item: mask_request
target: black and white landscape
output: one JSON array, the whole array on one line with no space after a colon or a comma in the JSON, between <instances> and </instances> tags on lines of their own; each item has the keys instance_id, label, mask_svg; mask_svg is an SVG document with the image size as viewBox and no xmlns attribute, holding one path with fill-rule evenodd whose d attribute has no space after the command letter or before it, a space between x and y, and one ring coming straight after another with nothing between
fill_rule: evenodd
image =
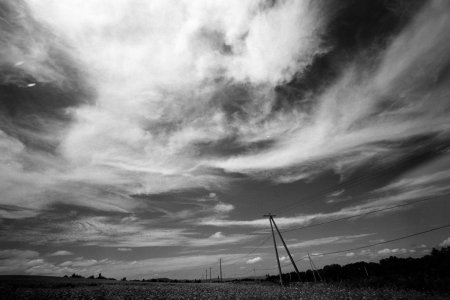
<instances>
[{"instance_id":1,"label":"black and white landscape","mask_svg":"<svg viewBox=\"0 0 450 300\"><path fill-rule=\"evenodd\" d=\"M269 219L263 216L271 212L300 272L333 264L345 265L361 261L374 263L391 256L420 258L450 245L450 2L445 0L310 0L160 0L0 0L0 275L88 276L102 274L108 278L149 279L153 278L204 279L212 267L212 278L219 277L219 259L225 279L279 275ZM281 268L286 274L295 270L275 230ZM370 276L366 269L361 276Z\"/></svg>"}]
</instances>

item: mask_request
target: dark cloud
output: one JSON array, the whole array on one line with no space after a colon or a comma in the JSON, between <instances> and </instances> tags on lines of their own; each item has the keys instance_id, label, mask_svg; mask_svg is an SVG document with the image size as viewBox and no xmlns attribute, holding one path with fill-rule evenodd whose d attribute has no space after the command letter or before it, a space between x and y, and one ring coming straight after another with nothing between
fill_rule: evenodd
<instances>
[{"instance_id":1,"label":"dark cloud","mask_svg":"<svg viewBox=\"0 0 450 300\"><path fill-rule=\"evenodd\" d=\"M427 1L423 0L416 0L412 1L398 0L389 1L383 0L352 0L350 1L330 1L322 3L322 7L329 19L323 35L323 45L328 51L314 57L312 63L299 73L290 81L285 84L276 87L276 102L273 109L284 109L289 110L293 103L309 113L314 107L312 99L312 94L320 93L336 80L348 64L355 63L355 58L359 64L369 68L378 58L378 53L383 50L396 34L400 32Z\"/></svg>"},{"instance_id":2,"label":"dark cloud","mask_svg":"<svg viewBox=\"0 0 450 300\"><path fill-rule=\"evenodd\" d=\"M25 145L40 149L50 150L56 146L54 142L42 137L51 135L65 127L71 118L67 109L88 103L92 96L85 77L74 57L69 54L69 46L64 44L63 40L34 19L22 1L3 1L0 5L0 43L2 50L0 61L0 127L5 133L22 141Z\"/></svg>"}]
</instances>

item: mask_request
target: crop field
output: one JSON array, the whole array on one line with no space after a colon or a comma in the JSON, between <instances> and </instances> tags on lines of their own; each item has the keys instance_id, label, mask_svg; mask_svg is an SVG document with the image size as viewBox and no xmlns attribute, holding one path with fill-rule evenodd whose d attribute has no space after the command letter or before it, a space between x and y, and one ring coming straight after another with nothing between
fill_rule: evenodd
<instances>
[{"instance_id":1,"label":"crop field","mask_svg":"<svg viewBox=\"0 0 450 300\"><path fill-rule=\"evenodd\" d=\"M281 288L276 285L267 285L255 283L248 284L234 283L161 283L139 282L129 282L98 280L68 279L44 277L23 280L17 279L0 279L0 299L446 299L445 297L423 294L416 291L397 290L388 288L373 289L369 288L347 288L336 285L318 284L300 284Z\"/></svg>"}]
</instances>

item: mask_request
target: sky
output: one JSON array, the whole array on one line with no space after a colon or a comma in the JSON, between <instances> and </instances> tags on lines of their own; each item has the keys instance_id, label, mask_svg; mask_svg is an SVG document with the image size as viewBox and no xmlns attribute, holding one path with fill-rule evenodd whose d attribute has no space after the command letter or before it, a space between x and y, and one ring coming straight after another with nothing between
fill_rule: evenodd
<instances>
[{"instance_id":1,"label":"sky","mask_svg":"<svg viewBox=\"0 0 450 300\"><path fill-rule=\"evenodd\" d=\"M443 0L398 0L298 1L235 0L225 1L151 0L1 0L0 13L0 274L54 275L79 274L135 279L165 277L199 279L208 267L216 278L221 258L224 277L276 274L276 263L269 221L263 215L272 213L300 270L309 269L309 262L300 259L310 252L316 266L378 260L392 255L423 256L434 247L450 246L450 228L433 229L449 224L450 137L450 2ZM277 236L280 260L285 271L293 270ZM389 240L428 230L433 231L390 243Z\"/></svg>"}]
</instances>

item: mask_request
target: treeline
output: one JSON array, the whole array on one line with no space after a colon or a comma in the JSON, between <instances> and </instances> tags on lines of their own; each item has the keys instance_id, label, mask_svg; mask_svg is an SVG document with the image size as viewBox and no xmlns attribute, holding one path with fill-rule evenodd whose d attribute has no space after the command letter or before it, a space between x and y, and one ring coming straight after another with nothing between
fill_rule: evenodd
<instances>
[{"instance_id":1,"label":"treeline","mask_svg":"<svg viewBox=\"0 0 450 300\"><path fill-rule=\"evenodd\" d=\"M310 270L300 273L300 281L307 282L321 281L329 283L337 283L354 287L358 287L369 286L373 287L390 286L398 288L413 289L425 292L432 293L436 291L450 293L450 247L444 247L440 249L433 249L430 254L420 258L401 258L392 256L381 260L377 263L357 262L341 266L337 264L328 265L314 272ZM284 282L297 282L299 279L296 272L282 274ZM267 276L267 280L277 282L280 278L277 276Z\"/></svg>"},{"instance_id":2,"label":"treeline","mask_svg":"<svg viewBox=\"0 0 450 300\"><path fill-rule=\"evenodd\" d=\"M85 277L81 275L74 273L70 276L66 275L62 276L65 278L72 278L89 279L96 279L113 280L117 280L114 278L109 278L102 276L101 272L96 278L94 275L88 276L90 277ZM120 280L125 281L126 281L126 279L125 277Z\"/></svg>"}]
</instances>

